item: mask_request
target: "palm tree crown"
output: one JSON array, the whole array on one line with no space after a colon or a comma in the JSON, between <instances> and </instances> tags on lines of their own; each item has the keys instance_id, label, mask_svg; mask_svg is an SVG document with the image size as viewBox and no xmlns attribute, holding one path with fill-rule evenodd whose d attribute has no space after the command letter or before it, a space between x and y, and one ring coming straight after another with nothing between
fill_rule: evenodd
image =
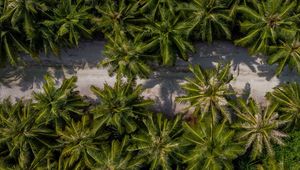
<instances>
[{"instance_id":1,"label":"palm tree crown","mask_svg":"<svg viewBox=\"0 0 300 170\"><path fill-rule=\"evenodd\" d=\"M150 165L150 169L172 169L171 161L176 150L178 150L180 145L179 138L182 132L181 121L180 116L176 116L175 120L169 120L164 118L162 114L156 114L158 115L151 114L153 115L149 115L147 119L143 119L143 122L146 128L141 129L137 134L132 135L132 145L127 149L130 151L138 151L142 158L146 159L148 164Z\"/></svg>"},{"instance_id":2,"label":"palm tree crown","mask_svg":"<svg viewBox=\"0 0 300 170\"><path fill-rule=\"evenodd\" d=\"M36 101L34 108L39 111L39 115L36 119L37 122L44 122L48 123L54 120L57 123L56 121L61 119L66 122L70 122L71 118L70 114L82 114L82 109L88 105L83 101L82 97L78 93L78 91L75 91L76 85L77 77L72 77L63 81L60 87L55 87L54 77L47 75L45 77L45 82L43 86L43 92L33 92L33 96Z\"/></svg>"},{"instance_id":3,"label":"palm tree crown","mask_svg":"<svg viewBox=\"0 0 300 170\"><path fill-rule=\"evenodd\" d=\"M183 155L183 161L188 165L187 169L192 170L205 169L214 170L229 169L233 169L232 160L236 158L245 151L241 144L233 140L235 132L226 128L226 123L224 122L221 124L214 126L210 123L200 122L195 126L191 126L184 122L184 128L185 132L183 137L184 139L183 145L188 147L187 152Z\"/></svg>"},{"instance_id":4,"label":"palm tree crown","mask_svg":"<svg viewBox=\"0 0 300 170\"><path fill-rule=\"evenodd\" d=\"M151 72L151 69L147 62L149 62L152 57L146 53L152 46L150 43L148 44L140 40L140 36L136 36L133 41L122 32L118 33L113 37L107 36L110 40L106 46L105 45L105 50L104 54L107 58L105 60L101 61L101 65L105 67L110 66L109 70L110 76L114 73L120 76L124 76L125 77L134 79L138 77L143 78L148 78Z\"/></svg>"},{"instance_id":5,"label":"palm tree crown","mask_svg":"<svg viewBox=\"0 0 300 170\"><path fill-rule=\"evenodd\" d=\"M59 129L56 130L57 134L61 137L57 140L61 143L63 150L62 148L61 154L59 160L59 169L81 169L91 167L96 163L93 157L93 153L100 152L99 145L101 144L101 140L103 140L108 137L106 135L102 136L96 136L96 132L93 128L89 123L88 115L83 116L81 121L77 122L71 121L70 125L63 130Z\"/></svg>"},{"instance_id":6,"label":"palm tree crown","mask_svg":"<svg viewBox=\"0 0 300 170\"><path fill-rule=\"evenodd\" d=\"M184 60L188 60L188 52L193 52L194 48L191 43L187 39L190 32L190 24L181 20L181 16L179 15L175 17L169 12L164 8L160 8L160 16L158 20L150 18L148 18L149 23L145 27L145 31L141 32L148 39L147 43L148 42L152 44L156 44L156 48L160 50L159 58L159 62L165 65L174 65L176 62L177 56Z\"/></svg>"},{"instance_id":7,"label":"palm tree crown","mask_svg":"<svg viewBox=\"0 0 300 170\"><path fill-rule=\"evenodd\" d=\"M50 148L55 136L54 132L50 129L45 126L44 123L35 123L34 119L37 115L32 106L32 102L23 103L20 101L14 104L10 103L10 101L6 99L0 106L0 159L4 161L13 162L17 165L19 165L21 169L29 169L32 165L33 159L42 156L38 153L44 149L42 148Z\"/></svg>"},{"instance_id":8,"label":"palm tree crown","mask_svg":"<svg viewBox=\"0 0 300 170\"><path fill-rule=\"evenodd\" d=\"M92 22L94 22L99 29L101 29L102 32L110 34L114 33L118 33L119 31L130 32L134 31L138 27L134 21L138 21L137 17L138 11L139 6L137 2L128 2L125 0L121 0L113 3L110 1L105 1L104 4L100 4L100 5L96 7L96 9L101 15L100 17L96 17L92 18Z\"/></svg>"},{"instance_id":9,"label":"palm tree crown","mask_svg":"<svg viewBox=\"0 0 300 170\"><path fill-rule=\"evenodd\" d=\"M279 115L275 111L279 105L277 104L268 105L266 109L262 110L256 102L251 98L250 98L248 103L239 97L236 104L232 104L232 108L236 111L236 113L240 120L232 126L238 130L237 138L241 141L246 140L246 146L245 144L246 149L251 149L251 156L253 160L263 153L263 150L266 150L269 155L273 157L274 153L272 146L272 143L283 145L283 140L282 138L287 136L286 134L280 131L280 127L287 122L279 120Z\"/></svg>"},{"instance_id":10,"label":"palm tree crown","mask_svg":"<svg viewBox=\"0 0 300 170\"><path fill-rule=\"evenodd\" d=\"M182 96L175 99L179 102L189 102L190 104L189 108L195 108L194 114L201 114L201 119L205 117L209 112L211 115L214 123L217 121L217 115L222 114L224 118L230 121L231 119L230 114L227 109L227 97L235 93L229 88L229 83L232 79L232 74L230 74L230 65L228 64L223 67L219 65L214 69L207 70L203 70L199 65L193 66L189 66L190 71L193 73L194 77L192 78L187 78L187 83L181 87L187 92L186 96Z\"/></svg>"},{"instance_id":11,"label":"palm tree crown","mask_svg":"<svg viewBox=\"0 0 300 170\"><path fill-rule=\"evenodd\" d=\"M99 152L90 153L96 161L96 164L95 164L93 169L100 170L106 169L131 170L140 169L144 160L140 158L135 153L126 151L127 147L128 149L129 137L125 136L122 141L114 140L109 144L102 144L101 147L101 151Z\"/></svg>"},{"instance_id":12,"label":"palm tree crown","mask_svg":"<svg viewBox=\"0 0 300 170\"><path fill-rule=\"evenodd\" d=\"M43 25L45 25L48 29L53 30L51 29L56 30L56 34L51 36L57 37L56 38L56 40L65 40L67 39L66 43L70 45L74 45L78 46L78 42L81 34L82 35L88 38L91 34L91 30L87 28L87 24L89 20L89 15L88 11L90 8L86 6L81 2L83 1L78 0L73 3L72 0L64 0L59 3L57 8L52 9L53 14L50 19L43 21ZM63 37L68 37L66 38Z\"/></svg>"},{"instance_id":13,"label":"palm tree crown","mask_svg":"<svg viewBox=\"0 0 300 170\"><path fill-rule=\"evenodd\" d=\"M35 31L35 25L38 20L37 15L39 15L48 10L48 7L43 0L4 0L5 5L4 6L4 15L1 16L0 20L4 20L8 19L14 28L22 26L24 27L22 27L26 34L29 38L33 37Z\"/></svg>"},{"instance_id":14,"label":"palm tree crown","mask_svg":"<svg viewBox=\"0 0 300 170\"><path fill-rule=\"evenodd\" d=\"M103 89L93 86L91 86L91 91L99 98L100 102L93 110L94 117L98 123L96 124L104 124L108 126L111 126L117 129L120 134L125 132L130 133L136 130L137 128L136 120L140 118L140 116L145 116L147 113L145 109L146 108L153 103L151 100L145 100L140 96L143 91L142 85L135 86L132 81L128 82L123 82L119 77L113 87L109 86L108 84L104 84Z\"/></svg>"},{"instance_id":15,"label":"palm tree crown","mask_svg":"<svg viewBox=\"0 0 300 170\"><path fill-rule=\"evenodd\" d=\"M193 0L192 3L184 4L181 8L189 13L191 12L190 19L192 23L192 27L197 38L199 38L205 41L212 42L213 38L218 37L216 38L223 36L224 34L226 38L229 39L231 38L231 33L230 28L231 18L229 15L229 9L228 4L220 0Z\"/></svg>"},{"instance_id":16,"label":"palm tree crown","mask_svg":"<svg viewBox=\"0 0 300 170\"><path fill-rule=\"evenodd\" d=\"M294 38L296 34L297 27L297 23L299 18L299 14L294 12L297 5L297 1L271 0L264 0L260 1L254 0L244 5L238 6L238 11L242 13L241 32L247 34L242 38L235 41L236 44L244 46L250 46L250 52L254 53L261 52L267 52L268 46L272 45L277 44L279 40L289 40Z\"/></svg>"}]
</instances>

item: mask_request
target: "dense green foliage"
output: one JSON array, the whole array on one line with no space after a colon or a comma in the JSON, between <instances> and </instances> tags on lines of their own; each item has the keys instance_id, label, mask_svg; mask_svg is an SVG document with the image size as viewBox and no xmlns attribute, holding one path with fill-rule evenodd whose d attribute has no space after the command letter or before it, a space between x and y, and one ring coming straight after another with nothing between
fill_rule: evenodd
<instances>
[{"instance_id":1,"label":"dense green foliage","mask_svg":"<svg viewBox=\"0 0 300 170\"><path fill-rule=\"evenodd\" d=\"M141 96L140 96L143 91L141 85L134 88L132 87L133 83L132 82L124 83L119 77L113 87L112 87L107 84L104 84L104 88L100 89L94 86L91 86L91 91L99 98L100 102L92 111L94 116L95 121L99 122L99 125L105 124L106 125L116 129L121 135L125 131L128 133L135 131L138 127L135 119L138 119L137 115L143 116L147 115L147 110L146 112L145 107L151 105L152 101L150 100L143 100Z\"/></svg>"},{"instance_id":2,"label":"dense green foliage","mask_svg":"<svg viewBox=\"0 0 300 170\"><path fill-rule=\"evenodd\" d=\"M284 168L287 169L295 170L300 169L300 163L299 165L300 159L300 153L299 155L300 147L300 132L298 129L297 131L291 132L289 137L286 141L286 145L283 147L275 147L276 154L276 158L284 163Z\"/></svg>"},{"instance_id":3,"label":"dense green foliage","mask_svg":"<svg viewBox=\"0 0 300 170\"><path fill-rule=\"evenodd\" d=\"M266 107L261 107L251 98L247 100L234 97L227 98L222 89L226 89L233 76L228 72L229 64L221 68L219 64L215 69L203 69L198 66L190 66L191 70L194 74L183 87L188 92L183 98L196 96L201 102L188 100L190 107L198 108L191 121L188 115L177 114L170 118L161 113L154 113L150 107L154 101L145 99L141 96L143 89L141 85L137 85L134 79L122 80L119 75L113 86L106 84L102 87L91 86L91 91L99 98L93 102L84 99L76 90L76 76L65 79L60 85L56 85L53 77L46 74L42 92L33 92L33 100L22 100L11 103L8 98L0 103L0 168L5 169L126 169L214 169L252 168L256 167L261 169L280 168L287 163L296 166L298 159L296 151L291 159L282 147L278 147L288 141L286 148L295 149L299 147L298 141L299 133L290 133L289 129L295 129L299 127L297 118L298 110L293 103L283 102L284 100L299 102L300 90L296 91L300 85L295 83L280 86L268 95L271 103ZM213 92L217 89L217 96L205 95L207 90ZM230 118L220 115L224 108ZM218 101L222 101L224 105L219 106ZM287 95L293 97L293 99L286 99ZM234 90L229 95L235 96ZM210 75L214 80L207 79ZM268 159L262 159L267 155Z\"/></svg>"},{"instance_id":4,"label":"dense green foliage","mask_svg":"<svg viewBox=\"0 0 300 170\"><path fill-rule=\"evenodd\" d=\"M233 124L233 128L238 129L237 139L240 141L247 141L246 148L247 149L251 148L251 158L255 159L262 154L264 149L267 150L268 154L272 156L275 154L272 147L272 142L277 143L275 144L283 145L283 140L282 138L288 136L279 130L280 126L284 125L285 121L279 119L279 115L275 111L279 105L275 104L266 107L263 111L251 97L247 103L242 99L237 99L237 103L232 105L233 109L235 110L238 117L237 123Z\"/></svg>"},{"instance_id":5,"label":"dense green foliage","mask_svg":"<svg viewBox=\"0 0 300 170\"><path fill-rule=\"evenodd\" d=\"M142 98L143 87L136 84L136 78L147 78L151 76L153 65L174 66L178 58L187 61L194 48L191 39L211 42L216 39L233 39L236 45L248 46L251 53L262 53L268 56L268 64L278 64L277 75L281 73L286 65L300 73L299 42L299 30L300 2L287 0L142 0L122 0L118 1L108 0L0 0L0 62L2 66L9 64L13 66L24 64L22 57L24 53L39 61L39 52L51 53L58 56L61 47L76 47L82 38L95 38L100 34L107 39L104 55L107 59L100 61L99 66L108 67L110 75L116 75L117 79L114 85L105 84L101 87L91 86L91 90L98 98L94 101L86 100L76 89L77 77L70 77L58 85L52 76L47 74L41 91L32 93L32 100L20 100L13 102L7 99L0 102L0 169L65 169L111 169L115 170L148 169L210 169L214 170L231 169L299 169L299 153L300 85L296 83L282 84L267 95L269 104L265 107L261 107L252 99L239 98L229 84L233 78L228 64L224 65L219 64L216 68L204 69L197 65L189 67L192 77L187 78L182 87L186 94L177 98L176 101L185 103L189 106L179 114L168 117L162 113L155 113L151 108L153 101Z\"/></svg>"},{"instance_id":6,"label":"dense green foliage","mask_svg":"<svg viewBox=\"0 0 300 170\"><path fill-rule=\"evenodd\" d=\"M233 140L234 136L234 130L228 130L225 122L219 125L215 126L210 125L210 124L206 122L199 122L196 126L192 127L186 123L184 124L185 132L184 137L183 135L184 140L183 144L188 146L190 145L192 146L184 156L182 161L187 162L188 166L187 169L193 170L204 169L233 169L232 160L236 158L244 152L244 149L241 143L239 143Z\"/></svg>"},{"instance_id":7,"label":"dense green foliage","mask_svg":"<svg viewBox=\"0 0 300 170\"><path fill-rule=\"evenodd\" d=\"M237 8L239 13L241 13L242 17L240 26L242 33L246 33L246 35L240 39L235 41L237 45L238 44L245 46L250 46L250 51L254 53L257 52L267 52L270 45L274 45L282 41L287 41L292 40L296 36L298 28L297 23L299 20L299 15L296 10L297 5L297 1L274 0L270 0L262 1L252 0L246 5L242 5Z\"/></svg>"},{"instance_id":8,"label":"dense green foliage","mask_svg":"<svg viewBox=\"0 0 300 170\"><path fill-rule=\"evenodd\" d=\"M158 64L169 66L176 64L177 57L187 61L194 50L191 39L211 42L216 39L231 39L238 45L249 47L251 53L262 53L269 56L269 64L278 64L277 74L278 76L286 65L299 72L299 25L300 13L298 1L272 0L253 1L247 0L191 0L187 1L175 0L141 0L137 1L127 0L116 1L106 0L56 0L52 1L44 0L0 0L0 61L3 66L9 64L15 66L23 64L21 54L26 53L38 60L39 51L50 52L58 56L61 47L68 47L77 46L81 38L96 38L101 32L108 41L105 54L107 60L101 61L101 65L110 67L111 74L116 73L128 77L137 77L146 78L151 74L151 66Z\"/></svg>"}]
</instances>

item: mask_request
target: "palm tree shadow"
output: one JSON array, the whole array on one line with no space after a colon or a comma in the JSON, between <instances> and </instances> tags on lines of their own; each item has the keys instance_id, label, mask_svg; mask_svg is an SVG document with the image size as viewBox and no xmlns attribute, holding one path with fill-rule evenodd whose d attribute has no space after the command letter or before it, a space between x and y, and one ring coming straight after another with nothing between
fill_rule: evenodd
<instances>
[{"instance_id":1,"label":"palm tree shadow","mask_svg":"<svg viewBox=\"0 0 300 170\"><path fill-rule=\"evenodd\" d=\"M33 89L40 89L43 82L45 74L50 74L54 76L58 80L62 79L69 76L76 74L78 70L97 67L98 62L103 59L102 55L103 47L105 42L99 41L84 41L79 44L78 48L74 48L70 49L66 48L62 49L60 56L57 56L41 54L39 62L35 61L30 57L26 55L23 55L22 58L25 62L25 66L14 68L16 67L9 67L0 69L0 85L4 86L9 88L13 86L19 86L22 92Z\"/></svg>"},{"instance_id":2,"label":"palm tree shadow","mask_svg":"<svg viewBox=\"0 0 300 170\"><path fill-rule=\"evenodd\" d=\"M214 63L221 62L227 62L232 61L232 66L233 70L239 72L241 64L245 65L253 72L258 72L258 68L255 66L260 64L256 57L254 56L250 56L248 53L247 49L240 47L234 46L231 42L227 41L215 41L211 44L207 43L199 43L195 44L197 51L195 54L193 54L189 61L192 64L199 64L204 68L210 68L214 66Z\"/></svg>"},{"instance_id":3,"label":"palm tree shadow","mask_svg":"<svg viewBox=\"0 0 300 170\"><path fill-rule=\"evenodd\" d=\"M153 89L158 91L154 93L152 93L158 95L153 97L155 101L154 111L162 112L169 116L174 116L176 112L177 104L175 101L176 97L181 95L185 92L180 88L180 83L183 82L183 77L185 77L189 74L180 72L175 73L169 68L160 68L155 72L153 76L148 79L143 83L143 87L146 89Z\"/></svg>"},{"instance_id":4,"label":"palm tree shadow","mask_svg":"<svg viewBox=\"0 0 300 170\"><path fill-rule=\"evenodd\" d=\"M249 82L248 81L245 85L245 86L241 94L241 98L245 99L243 100L248 100L250 98L251 92L251 86Z\"/></svg>"},{"instance_id":5,"label":"palm tree shadow","mask_svg":"<svg viewBox=\"0 0 300 170\"><path fill-rule=\"evenodd\" d=\"M232 42L228 41L215 41L211 44L207 43L196 43L195 45L197 52L193 54L189 61L190 64L199 64L205 68L209 68L213 67L215 63L220 62L231 62L233 71L238 75L241 73L239 72L256 74L258 78L259 77L265 78L266 81L269 81L274 78L278 79L279 83L294 81L300 82L300 79L298 75L295 71L292 71L287 68L284 69L280 76L275 76L277 65L269 65L267 62L267 56L259 55L261 54L255 55L249 55L247 48L235 46ZM178 62L182 65L185 63Z\"/></svg>"}]
</instances>

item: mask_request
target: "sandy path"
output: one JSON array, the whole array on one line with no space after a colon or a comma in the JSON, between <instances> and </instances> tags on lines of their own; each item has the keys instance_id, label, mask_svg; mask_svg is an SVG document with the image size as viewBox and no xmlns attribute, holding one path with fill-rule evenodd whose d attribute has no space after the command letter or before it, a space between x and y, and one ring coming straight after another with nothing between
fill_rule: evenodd
<instances>
[{"instance_id":1,"label":"sandy path","mask_svg":"<svg viewBox=\"0 0 300 170\"><path fill-rule=\"evenodd\" d=\"M77 86L79 91L84 95L94 98L89 89L90 85L96 85L102 88L104 81L110 84L114 84L114 77L109 77L106 69L96 67L99 60L103 59L102 53L105 42L97 41L89 41L80 43L79 47L75 49L67 49L61 52L61 58L46 57L42 55L42 64L35 63L26 57L30 64L26 68L12 69L8 68L0 70L0 99L6 98L10 96L12 99L24 97L29 98L33 90L40 90L44 74L49 72L57 78L57 84L65 77L69 77L73 75L78 76ZM275 67L267 65L263 59L256 58L255 56L249 56L245 48L235 47L232 43L225 41L217 41L212 44L200 43L196 44L197 53L193 54L189 62L193 64L199 64L205 67L210 67L219 61L223 62L232 61L232 72L235 76L235 80L231 84L234 89L239 93L246 91L251 91L251 96L261 103L264 103L264 97L265 93L272 90L272 88L283 82L292 81L300 81L300 76L286 69L280 77L273 77L274 73ZM151 98L157 101L156 108L161 111L168 113L178 112L184 106L173 103L176 96L183 94L183 92L180 88L179 84L184 82L184 77L191 75L182 70L186 70L188 63L178 60L177 67L169 69L165 68L159 69L149 80L139 80L138 82L143 84L146 90L143 95L147 98Z\"/></svg>"}]
</instances>

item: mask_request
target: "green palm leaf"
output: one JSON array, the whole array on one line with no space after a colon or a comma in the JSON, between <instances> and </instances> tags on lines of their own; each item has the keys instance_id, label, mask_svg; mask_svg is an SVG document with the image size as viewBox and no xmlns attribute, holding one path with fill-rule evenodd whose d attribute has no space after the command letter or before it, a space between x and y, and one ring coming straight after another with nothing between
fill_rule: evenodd
<instances>
[{"instance_id":1,"label":"green palm leaf","mask_svg":"<svg viewBox=\"0 0 300 170\"><path fill-rule=\"evenodd\" d=\"M100 5L96 7L97 12L102 15L99 17L94 17L93 16L92 21L96 26L96 28L101 30L102 32L110 34L118 33L119 31L123 31L133 33L137 31L138 30L143 30L141 26L137 24L144 21L142 20L145 20L138 15L138 10L139 6L138 2L131 1L129 2L125 0L121 0L119 1L113 2L109 1L105 1L104 4L100 4Z\"/></svg>"},{"instance_id":2,"label":"green palm leaf","mask_svg":"<svg viewBox=\"0 0 300 170\"><path fill-rule=\"evenodd\" d=\"M100 170L105 169L114 169L125 170L130 169L128 170L140 169L141 166L144 161L134 154L134 153L126 151L129 141L129 137L125 136L121 142L117 140L113 140L110 144L107 144L101 145L101 151L99 152L93 152L90 150L88 150L89 154L96 160L96 163L93 168L94 169Z\"/></svg>"}]
</instances>

